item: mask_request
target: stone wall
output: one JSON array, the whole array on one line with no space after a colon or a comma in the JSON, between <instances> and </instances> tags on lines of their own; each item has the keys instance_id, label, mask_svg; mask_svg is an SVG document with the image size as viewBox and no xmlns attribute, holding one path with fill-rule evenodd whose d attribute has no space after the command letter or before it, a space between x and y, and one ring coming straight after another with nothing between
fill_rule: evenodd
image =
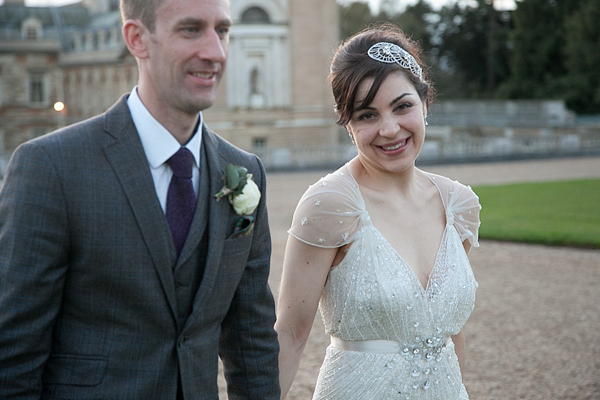
<instances>
[{"instance_id":1,"label":"stone wall","mask_svg":"<svg viewBox=\"0 0 600 400\"><path fill-rule=\"evenodd\" d=\"M564 101L559 100L469 100L452 99L437 101L432 104L428 113L430 124L443 126L482 127L500 127L523 128L555 127L572 126L575 121L575 114L566 108Z\"/></svg>"}]
</instances>

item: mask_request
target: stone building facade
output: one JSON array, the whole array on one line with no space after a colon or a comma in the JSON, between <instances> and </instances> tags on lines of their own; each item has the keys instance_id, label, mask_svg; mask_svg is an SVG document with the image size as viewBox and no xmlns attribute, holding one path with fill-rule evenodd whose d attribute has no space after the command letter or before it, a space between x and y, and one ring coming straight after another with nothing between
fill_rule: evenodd
<instances>
[{"instance_id":1,"label":"stone building facade","mask_svg":"<svg viewBox=\"0 0 600 400\"><path fill-rule=\"evenodd\" d=\"M340 132L333 122L332 99L326 80L330 58L338 42L338 11L335 0L231 0L231 10L234 26L231 32L228 67L215 105L204 113L207 124L228 140L249 151L285 147L338 144ZM118 0L87 0L60 7L26 7L23 0L6 0L0 8L0 153L8 154L22 142L102 112L137 83L137 70L135 60L129 53L122 39ZM54 109L61 101L65 109Z\"/></svg>"},{"instance_id":2,"label":"stone building facade","mask_svg":"<svg viewBox=\"0 0 600 400\"><path fill-rule=\"evenodd\" d=\"M231 0L231 11L234 24L231 35L228 65L225 78L221 85L216 104L204 113L209 126L229 140L246 149L279 148L337 144L340 139L338 127L333 123L333 100L326 80L331 57L338 42L338 10L335 0Z\"/></svg>"}]
</instances>

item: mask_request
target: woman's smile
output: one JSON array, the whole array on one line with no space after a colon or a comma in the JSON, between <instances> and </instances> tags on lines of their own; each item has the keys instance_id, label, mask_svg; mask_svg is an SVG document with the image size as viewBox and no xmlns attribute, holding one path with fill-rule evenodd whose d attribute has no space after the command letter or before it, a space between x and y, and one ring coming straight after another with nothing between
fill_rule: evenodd
<instances>
[{"instance_id":1,"label":"woman's smile","mask_svg":"<svg viewBox=\"0 0 600 400\"><path fill-rule=\"evenodd\" d=\"M407 147L411 138L409 137L405 139L396 143L387 145L379 146L383 151L387 153L392 152L394 153L402 151Z\"/></svg>"}]
</instances>

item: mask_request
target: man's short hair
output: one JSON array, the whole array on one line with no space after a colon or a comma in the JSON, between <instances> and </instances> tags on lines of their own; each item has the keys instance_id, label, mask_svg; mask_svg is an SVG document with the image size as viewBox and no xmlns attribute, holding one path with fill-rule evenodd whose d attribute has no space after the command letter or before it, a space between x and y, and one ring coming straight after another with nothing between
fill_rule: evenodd
<instances>
[{"instance_id":1,"label":"man's short hair","mask_svg":"<svg viewBox=\"0 0 600 400\"><path fill-rule=\"evenodd\" d=\"M156 15L157 10L163 2L165 0L120 0L120 8L123 21L130 19L136 19L142 22L150 32L154 32L155 29Z\"/></svg>"}]
</instances>

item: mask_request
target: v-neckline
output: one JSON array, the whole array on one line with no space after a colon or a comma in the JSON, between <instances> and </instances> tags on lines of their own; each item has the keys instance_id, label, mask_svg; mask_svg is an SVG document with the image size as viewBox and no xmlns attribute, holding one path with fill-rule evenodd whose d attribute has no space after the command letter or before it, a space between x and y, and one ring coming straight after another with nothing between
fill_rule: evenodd
<instances>
[{"instance_id":1,"label":"v-neckline","mask_svg":"<svg viewBox=\"0 0 600 400\"><path fill-rule=\"evenodd\" d=\"M424 286L419 279L415 271L407 261L402 257L398 251L383 234L373 223L369 212L366 207L366 202L360 190L360 186L353 175L348 162L346 168L357 189L358 195L362 203L364 211L369 217L369 221L370 225L385 242L394 253L400 262L402 264L408 269L410 274L421 291L422 294L426 294L430 291L432 278L437 272L437 268L441 250L447 239L448 220L447 219L447 206L444 201L440 188L430 174L424 171L421 171L436 188L444 209L445 224L434 260L434 264L429 271L427 281Z\"/></svg>"},{"instance_id":2,"label":"v-neckline","mask_svg":"<svg viewBox=\"0 0 600 400\"><path fill-rule=\"evenodd\" d=\"M433 266L429 272L427 281L425 285L420 281L415 271L410 265L391 244L388 240L372 222L370 225L387 245L396 256L399 261L408 271L414 282L420 289L422 294L428 294L430 291L432 279L438 272L439 259L447 237L447 225L444 229L436 254Z\"/></svg>"}]
</instances>

